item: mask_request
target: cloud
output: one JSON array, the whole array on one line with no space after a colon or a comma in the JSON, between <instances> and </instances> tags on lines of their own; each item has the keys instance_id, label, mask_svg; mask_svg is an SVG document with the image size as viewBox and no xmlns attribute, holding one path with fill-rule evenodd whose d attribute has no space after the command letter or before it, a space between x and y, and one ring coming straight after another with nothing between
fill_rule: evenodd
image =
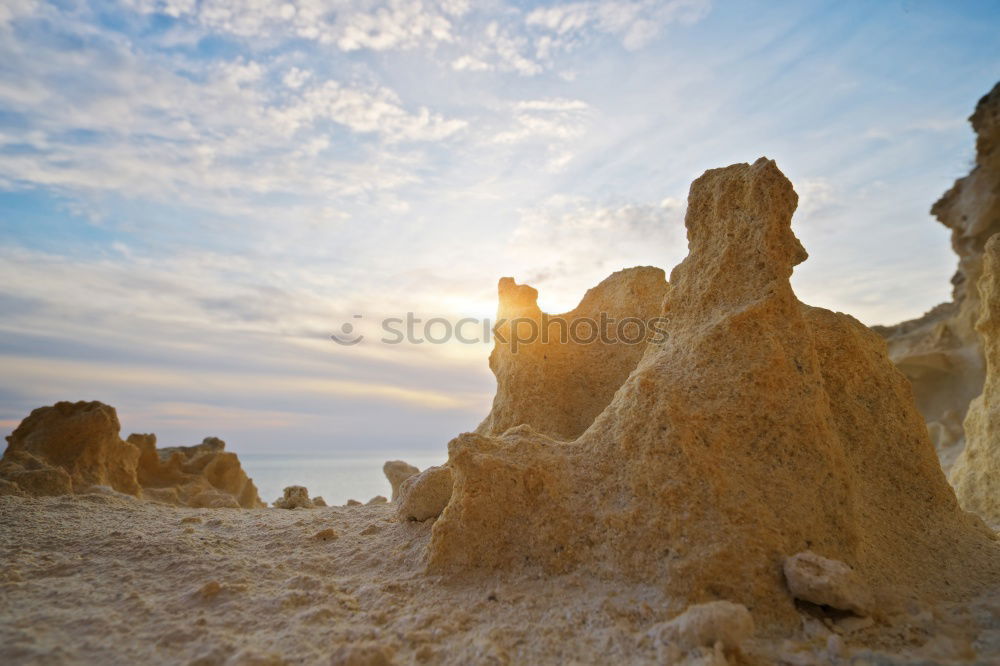
<instances>
[{"instance_id":1,"label":"cloud","mask_svg":"<svg viewBox=\"0 0 1000 666\"><path fill-rule=\"evenodd\" d=\"M441 2L423 2L419 0L357 1L345 0L203 0L131 0L127 3L134 11L144 14L162 14L187 21L206 30L245 39L261 39L272 42L295 38L309 40L332 46L346 52L367 49L378 51L393 49L410 49L452 41L453 21L468 11L467 3L448 0Z\"/></svg>"},{"instance_id":2,"label":"cloud","mask_svg":"<svg viewBox=\"0 0 1000 666\"><path fill-rule=\"evenodd\" d=\"M325 210L342 210L359 201L371 208L371 197L417 181L423 158L412 145L451 139L468 125L465 119L449 118L424 106L408 104L387 86L361 82L345 82L315 75L312 70L241 56L224 60L194 61L144 52L104 29L87 29L86 40L70 54L35 34L16 35L0 44L0 56L9 64L9 75L0 78L0 106L6 113L7 128L0 122L0 182L9 187L50 187L72 196L84 193L184 204L232 216L270 216L267 196L296 197L296 206L308 206L305 217L323 219ZM81 33L86 29L67 18L55 32Z\"/></svg>"},{"instance_id":3,"label":"cloud","mask_svg":"<svg viewBox=\"0 0 1000 666\"><path fill-rule=\"evenodd\" d=\"M38 9L39 3L35 0L6 0L0 6L0 30L9 29L11 23L16 20L34 14Z\"/></svg>"},{"instance_id":4,"label":"cloud","mask_svg":"<svg viewBox=\"0 0 1000 666\"><path fill-rule=\"evenodd\" d=\"M664 268L666 272L687 253L683 220L685 207L678 198L668 197L657 203L611 203L594 201L586 198L556 196L537 208L522 210L520 221L509 240L512 255L519 258L518 266L523 272L518 278L540 288L540 299L554 305L550 310L569 310L582 296L581 284L592 287L610 273L623 267L649 265Z\"/></svg>"},{"instance_id":5,"label":"cloud","mask_svg":"<svg viewBox=\"0 0 1000 666\"><path fill-rule=\"evenodd\" d=\"M541 143L546 153L545 167L549 171L556 172L564 169L574 156L574 142L585 134L592 123L594 112L588 104L580 100L553 98L519 101L512 104L512 112L509 126L493 135L490 141L499 144Z\"/></svg>"},{"instance_id":6,"label":"cloud","mask_svg":"<svg viewBox=\"0 0 1000 666\"><path fill-rule=\"evenodd\" d=\"M395 93L383 87L367 90L346 88L335 81L328 81L305 92L300 101L275 112L276 117L298 129L304 119L315 123L316 118L328 118L345 126L355 132L379 134L389 141L438 141L448 138L466 127L467 121L455 119L446 119L439 114L432 113L424 106L413 113L406 111Z\"/></svg>"},{"instance_id":7,"label":"cloud","mask_svg":"<svg viewBox=\"0 0 1000 666\"><path fill-rule=\"evenodd\" d=\"M604 1L600 2L572 2L537 8L531 11L525 19L527 25L542 30L548 34L538 39L539 56L544 58L559 50L570 50L596 35L604 34L615 36L627 50L636 50L645 46L662 32L667 25L674 23L689 25L703 19L708 13L711 6L709 0L641 0L634 2Z\"/></svg>"}]
</instances>

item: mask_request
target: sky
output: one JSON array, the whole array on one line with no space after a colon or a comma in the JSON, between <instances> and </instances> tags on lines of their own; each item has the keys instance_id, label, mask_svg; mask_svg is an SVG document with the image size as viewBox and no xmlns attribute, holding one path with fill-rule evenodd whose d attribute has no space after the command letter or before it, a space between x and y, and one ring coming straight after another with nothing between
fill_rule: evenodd
<instances>
[{"instance_id":1,"label":"sky","mask_svg":"<svg viewBox=\"0 0 1000 666\"><path fill-rule=\"evenodd\" d=\"M498 277L510 276L539 288L539 305L550 313L570 310L588 288L622 266L657 265L668 271L687 254L683 220L688 184L706 169L768 156L792 179L801 200L792 225L811 257L797 268L792 283L802 301L852 314L869 325L910 319L948 298L955 265L946 230L928 214L930 205L974 163L974 138L966 118L1000 76L1000 3L993 2L733 2L694 0L580 2L255 0L2 0L0 18L0 431L10 432L31 409L60 400L101 400L118 408L124 432L156 432L162 445L190 444L219 435L237 452L347 455L443 451L450 437L474 428L488 411L495 383L487 365L489 344L381 344L378 323L385 317L492 317ZM347 322L363 340L352 346L330 340Z\"/></svg>"}]
</instances>

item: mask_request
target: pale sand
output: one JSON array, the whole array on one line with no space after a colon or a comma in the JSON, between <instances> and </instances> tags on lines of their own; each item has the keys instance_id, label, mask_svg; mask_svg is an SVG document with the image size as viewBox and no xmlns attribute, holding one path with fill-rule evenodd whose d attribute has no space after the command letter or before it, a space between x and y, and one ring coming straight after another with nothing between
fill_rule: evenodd
<instances>
[{"instance_id":1,"label":"pale sand","mask_svg":"<svg viewBox=\"0 0 1000 666\"><path fill-rule=\"evenodd\" d=\"M656 586L597 580L581 575L546 576L528 573L447 579L422 573L432 523L397 522L392 505L286 510L191 509L166 506L116 496L86 495L49 498L0 497L0 664L163 664L602 663L722 663L710 649L684 655L649 638L650 628L678 612ZM1000 663L1000 595L994 591L973 604L947 608L912 608L907 614L879 620L817 618L804 611L802 631L793 637L758 637L743 644L741 654L729 654L729 663ZM330 528L340 536L327 540L314 536Z\"/></svg>"}]
</instances>

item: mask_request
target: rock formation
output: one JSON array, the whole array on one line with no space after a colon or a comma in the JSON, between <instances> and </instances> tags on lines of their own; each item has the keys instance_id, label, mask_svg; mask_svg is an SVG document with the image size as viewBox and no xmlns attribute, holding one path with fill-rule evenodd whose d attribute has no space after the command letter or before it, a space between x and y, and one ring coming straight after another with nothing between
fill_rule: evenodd
<instances>
[{"instance_id":1,"label":"rock formation","mask_svg":"<svg viewBox=\"0 0 1000 666\"><path fill-rule=\"evenodd\" d=\"M0 475L9 494L42 495L80 494L100 485L128 495L172 504L197 507L262 507L256 488L243 471L236 455L225 451L222 439L208 438L198 446L157 449L155 434L132 434L125 442L119 437L120 425L114 408L99 402L60 402L52 406L35 409L7 439L8 446L0 462Z\"/></svg>"},{"instance_id":2,"label":"rock formation","mask_svg":"<svg viewBox=\"0 0 1000 666\"><path fill-rule=\"evenodd\" d=\"M754 633L754 624L752 616L746 607L726 601L715 601L691 606L676 618L651 628L648 633L659 642L687 651L701 647L712 647L719 643L723 649L731 651L735 650Z\"/></svg>"},{"instance_id":3,"label":"rock formation","mask_svg":"<svg viewBox=\"0 0 1000 666\"><path fill-rule=\"evenodd\" d=\"M420 472L418 468L400 460L386 461L383 466L383 472L391 484L391 500L395 502L398 496L399 488L403 481Z\"/></svg>"},{"instance_id":4,"label":"rock formation","mask_svg":"<svg viewBox=\"0 0 1000 666\"><path fill-rule=\"evenodd\" d=\"M887 340L890 357L910 380L913 386L917 406L927 421L943 466L948 469L963 446L962 421L971 400L981 392L984 378L982 347L974 326L980 311L979 297L975 287L983 271L983 252L986 241L1000 230L1000 83L978 103L970 121L977 136L975 166L969 175L956 181L954 185L930 210L951 232L952 246L960 260L953 282L953 302L939 305L920 318L889 327L874 327Z\"/></svg>"},{"instance_id":5,"label":"rock formation","mask_svg":"<svg viewBox=\"0 0 1000 666\"><path fill-rule=\"evenodd\" d=\"M864 616L872 611L873 603L870 591L853 569L844 563L826 558L809 551L804 551L786 559L783 565L783 572L790 592L794 598L811 603Z\"/></svg>"},{"instance_id":6,"label":"rock formation","mask_svg":"<svg viewBox=\"0 0 1000 666\"><path fill-rule=\"evenodd\" d=\"M135 497L140 492L135 470L141 454L137 448L121 440L119 435L120 425L115 409L98 402L61 403L33 410L7 438L8 446L0 462L0 476L17 486L24 494L39 496L81 493L93 486L106 486Z\"/></svg>"},{"instance_id":7,"label":"rock formation","mask_svg":"<svg viewBox=\"0 0 1000 666\"><path fill-rule=\"evenodd\" d=\"M127 442L137 446L141 452L137 473L139 484L142 488L142 497L170 504L214 508L259 508L267 506L259 498L256 487L243 470L236 454L224 451L225 442L215 437L206 438L201 445L186 447L169 447L157 450L155 434L140 435L134 434L128 437Z\"/></svg>"},{"instance_id":8,"label":"rock formation","mask_svg":"<svg viewBox=\"0 0 1000 666\"><path fill-rule=\"evenodd\" d=\"M1000 234L996 234L986 244L981 276L978 283L978 300L980 304L980 315L976 327L983 342L986 365L986 377L983 393L972 402L964 423L966 445L951 471L951 480L960 503L967 510L976 513L995 526L1000 526Z\"/></svg>"},{"instance_id":9,"label":"rock formation","mask_svg":"<svg viewBox=\"0 0 1000 666\"><path fill-rule=\"evenodd\" d=\"M272 503L274 507L284 509L294 509L298 508L311 509L316 506L312 499L310 499L307 488L300 486L290 486L284 488L282 497Z\"/></svg>"},{"instance_id":10,"label":"rock formation","mask_svg":"<svg viewBox=\"0 0 1000 666\"><path fill-rule=\"evenodd\" d=\"M908 598L938 601L966 596L1000 582L1000 550L982 521L961 511L938 463L908 381L889 361L883 340L850 316L803 305L788 283L794 267L808 256L789 227L798 196L773 162L762 158L752 165L742 164L708 171L691 185L686 221L690 255L673 270L664 307L665 337L648 345L641 359L590 426L580 417L516 423L493 418L476 433L462 434L449 444L449 466L455 478L451 500L433 527L428 562L430 570L539 568L552 573L584 568L595 575L640 580L659 585L682 606L725 599L750 608L759 627L770 630L799 623L781 568L787 557L806 550L848 564L883 606ZM580 380L550 385L549 405L564 405L571 413ZM497 383L516 404L518 386L500 376ZM582 426L586 430L570 441L559 440ZM494 362L500 373L521 369Z\"/></svg>"},{"instance_id":11,"label":"rock formation","mask_svg":"<svg viewBox=\"0 0 1000 666\"><path fill-rule=\"evenodd\" d=\"M497 388L491 412L475 432L485 435L499 435L512 426L527 424L540 433L559 439L572 439L582 434L605 407L639 361L652 332L648 322L659 315L667 288L664 272L660 268L637 267L616 272L590 290L574 310L561 315L544 314L537 305L537 291L529 286L516 284L512 278L501 278L498 287L499 302L494 347L490 357L490 366L497 378Z\"/></svg>"},{"instance_id":12,"label":"rock formation","mask_svg":"<svg viewBox=\"0 0 1000 666\"><path fill-rule=\"evenodd\" d=\"M451 497L453 480L451 471L448 466L436 466L428 468L422 472L407 479L401 485L397 512L400 519L421 521L438 517L448 503Z\"/></svg>"}]
</instances>

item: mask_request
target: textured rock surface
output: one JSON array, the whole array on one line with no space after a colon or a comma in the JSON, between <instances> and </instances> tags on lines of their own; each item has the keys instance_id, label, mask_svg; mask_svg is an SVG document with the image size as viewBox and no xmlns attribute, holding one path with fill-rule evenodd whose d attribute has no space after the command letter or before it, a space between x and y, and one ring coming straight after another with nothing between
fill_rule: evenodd
<instances>
[{"instance_id":1,"label":"textured rock surface","mask_svg":"<svg viewBox=\"0 0 1000 666\"><path fill-rule=\"evenodd\" d=\"M954 185L930 210L951 232L952 246L959 258L958 270L953 278L953 301L936 307L921 318L888 327L874 327L887 340L890 357L911 381L918 407L928 423L943 466L948 469L963 446L962 421L971 400L981 393L985 373L981 344L974 326L980 311L979 296L975 287L983 272L983 252L986 241L1000 230L1000 84L980 100L970 120L977 137L975 166L969 175L956 181Z\"/></svg>"},{"instance_id":2,"label":"textured rock surface","mask_svg":"<svg viewBox=\"0 0 1000 666\"><path fill-rule=\"evenodd\" d=\"M453 479L451 471L447 466L437 466L428 468L422 472L405 480L401 486L398 501L398 515L401 519L421 521L438 517L448 503L451 496Z\"/></svg>"},{"instance_id":3,"label":"textured rock surface","mask_svg":"<svg viewBox=\"0 0 1000 666\"><path fill-rule=\"evenodd\" d=\"M134 434L128 437L127 442L136 446L141 452L137 472L138 481L142 489L142 497L168 503L195 507L230 508L254 508L266 506L260 499L255 485L243 470L235 453L225 451L222 440L212 437L206 438L200 446L157 448L155 434L142 435Z\"/></svg>"},{"instance_id":4,"label":"textured rock surface","mask_svg":"<svg viewBox=\"0 0 1000 666\"><path fill-rule=\"evenodd\" d=\"M395 502L398 496L399 488L403 481L420 472L418 468L400 460L386 461L383 466L383 472L389 481L392 489L391 500Z\"/></svg>"},{"instance_id":5,"label":"textured rock surface","mask_svg":"<svg viewBox=\"0 0 1000 666\"><path fill-rule=\"evenodd\" d=\"M606 406L641 358L649 332L644 323L659 315L667 288L664 272L660 268L636 267L615 273L590 290L574 310L560 315L549 315L538 309L536 289L526 285L518 285L509 277L499 281L496 343L490 357L490 366L497 379L497 388L491 412L475 432L485 435L500 435L510 427L527 424L540 433L559 439L572 439L583 433ZM628 317L641 321L625 324L617 331L617 322L624 322ZM608 323L602 324L601 314L606 315Z\"/></svg>"},{"instance_id":6,"label":"textured rock surface","mask_svg":"<svg viewBox=\"0 0 1000 666\"><path fill-rule=\"evenodd\" d=\"M139 489L135 472L139 451L119 438L120 426L115 409L98 402L60 402L53 406L35 409L7 438L8 445L0 464L0 476L15 484L27 495L55 495L84 492L92 486L106 486L130 495L138 495Z\"/></svg>"},{"instance_id":7,"label":"textured rock surface","mask_svg":"<svg viewBox=\"0 0 1000 666\"><path fill-rule=\"evenodd\" d=\"M99 485L129 495L172 504L200 507L259 507L263 505L252 482L243 471L235 454L224 451L224 443L216 438L207 438L201 445L157 450L155 434L133 434L124 442L119 435L120 425L114 408L99 402L62 402L34 410L7 439L8 446L0 463L0 474L11 494L38 496L86 493Z\"/></svg>"},{"instance_id":8,"label":"textured rock surface","mask_svg":"<svg viewBox=\"0 0 1000 666\"><path fill-rule=\"evenodd\" d=\"M728 600L750 607L759 626L772 628L800 622L782 575L784 558L808 549L849 564L879 598L954 599L1000 584L1000 549L980 520L961 511L938 463L909 384L887 358L884 341L850 316L802 305L788 284L793 268L807 256L789 226L797 199L790 183L769 159L708 171L692 184L686 220L690 255L672 271L665 309L667 340L647 346L644 357L593 424L573 442L558 441L527 424L508 429L502 435L464 434L449 443L449 464L455 477L453 498L433 527L429 558L430 570L540 568L551 573L586 568L597 575L655 582L681 604Z\"/></svg>"},{"instance_id":9,"label":"textured rock surface","mask_svg":"<svg viewBox=\"0 0 1000 666\"><path fill-rule=\"evenodd\" d=\"M874 605L871 593L852 568L842 562L826 558L810 551L806 551L785 559L783 570L788 587L793 597L808 602L862 615L870 613Z\"/></svg>"},{"instance_id":10,"label":"textured rock surface","mask_svg":"<svg viewBox=\"0 0 1000 666\"><path fill-rule=\"evenodd\" d=\"M992 237L986 245L982 273L978 285L981 314L976 327L983 340L987 371L983 393L972 402L965 420L966 445L951 471L951 480L962 507L977 514L996 527L1000 527L1000 234Z\"/></svg>"},{"instance_id":11,"label":"textured rock surface","mask_svg":"<svg viewBox=\"0 0 1000 666\"><path fill-rule=\"evenodd\" d=\"M681 650L689 650L699 647L712 647L718 642L727 650L734 650L754 634L754 624L752 616L746 607L726 601L714 601L689 607L680 615L672 620L656 626L649 632L660 642L677 645Z\"/></svg>"},{"instance_id":12,"label":"textured rock surface","mask_svg":"<svg viewBox=\"0 0 1000 666\"><path fill-rule=\"evenodd\" d=\"M307 488L300 486L291 486L284 488L282 497L272 503L275 508L290 509L300 508L309 509L315 508L316 505L309 495Z\"/></svg>"}]
</instances>

